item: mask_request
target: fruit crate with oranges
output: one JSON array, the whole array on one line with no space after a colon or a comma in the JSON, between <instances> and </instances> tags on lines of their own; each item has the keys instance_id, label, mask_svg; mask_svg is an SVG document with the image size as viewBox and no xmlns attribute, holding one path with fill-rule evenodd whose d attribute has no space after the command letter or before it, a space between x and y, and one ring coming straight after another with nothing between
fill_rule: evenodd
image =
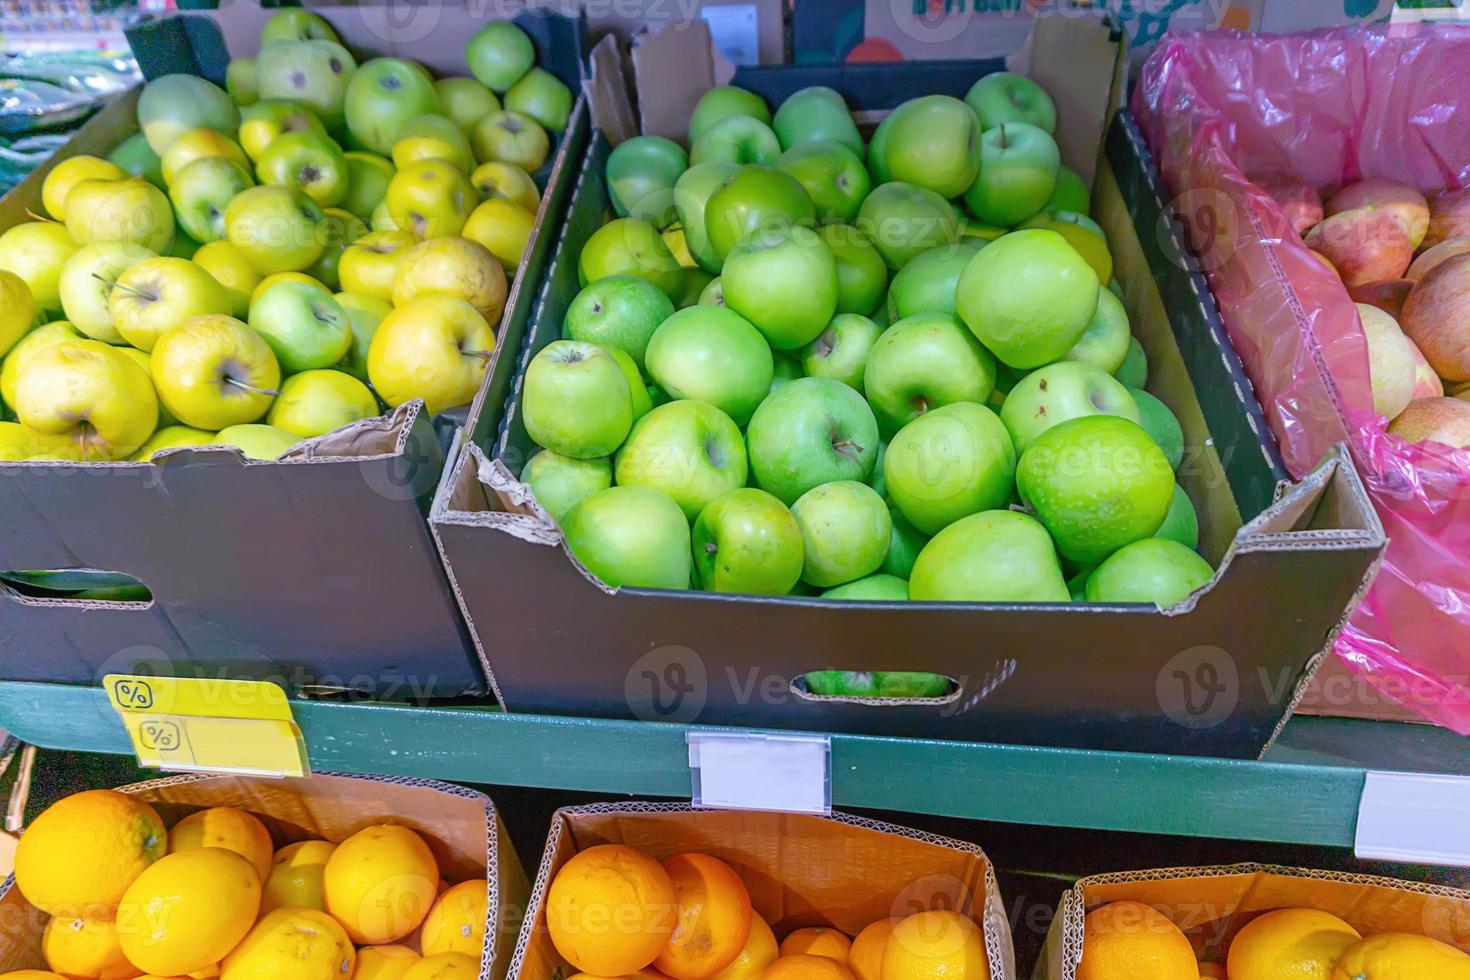
<instances>
[{"instance_id":1,"label":"fruit crate with oranges","mask_svg":"<svg viewBox=\"0 0 1470 980\"><path fill-rule=\"evenodd\" d=\"M503 979L527 892L526 879L489 798L465 788L424 780L318 775L288 782L233 776L186 776L75 794L52 804L28 825L15 855L15 874L0 889L0 973L37 980L55 977L218 976L235 978L485 980Z\"/></svg>"},{"instance_id":2,"label":"fruit crate with oranges","mask_svg":"<svg viewBox=\"0 0 1470 980\"><path fill-rule=\"evenodd\" d=\"M250 3L142 22L130 35L148 83L103 111L44 169L0 203L3 385L11 421L0 422L1 644L9 651L0 676L89 684L110 670L271 678L290 691L420 699L484 693L486 684L424 518L443 465L443 446L478 392L502 329L526 316L564 198L559 162L580 151L587 127L574 103L581 73L581 21L561 14L486 21L465 7L437 6L410 36L379 20L382 10L278 11ZM80 401L58 400L75 378Z\"/></svg>"}]
</instances>

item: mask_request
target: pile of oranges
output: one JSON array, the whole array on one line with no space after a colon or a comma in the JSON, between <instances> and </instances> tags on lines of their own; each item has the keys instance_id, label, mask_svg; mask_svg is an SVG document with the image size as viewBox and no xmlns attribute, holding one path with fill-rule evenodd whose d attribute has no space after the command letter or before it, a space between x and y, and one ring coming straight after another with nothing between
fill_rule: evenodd
<instances>
[{"instance_id":1,"label":"pile of oranges","mask_svg":"<svg viewBox=\"0 0 1470 980\"><path fill-rule=\"evenodd\" d=\"M165 978L241 980L477 980L486 923L487 885L483 877L446 888L430 846L412 829L387 823L368 827L337 843L307 839L276 849L269 831L256 815L224 806L194 812L169 829L148 803L117 791L99 790L72 795L47 809L22 836L15 857L15 884L30 904L50 915L41 944L49 970L24 970L0 975L0 980L123 980Z\"/></svg>"},{"instance_id":2,"label":"pile of oranges","mask_svg":"<svg viewBox=\"0 0 1470 980\"><path fill-rule=\"evenodd\" d=\"M695 853L679 854L660 862L629 846L610 844L582 850L563 866L547 891L545 924L558 953L580 972L570 980L634 976L642 980L988 980L990 972L981 929L971 918L952 911L931 911L873 922L852 938L833 927L806 927L790 932L778 943L770 924L753 910L748 888L734 869L716 857Z\"/></svg>"},{"instance_id":3,"label":"pile of oranges","mask_svg":"<svg viewBox=\"0 0 1470 980\"><path fill-rule=\"evenodd\" d=\"M1270 911L1250 921L1230 942L1225 963L1199 962L1191 942L1173 921L1148 905L1134 902L1117 902L1097 908L1086 916L1083 956L1075 980L1403 980L1470 980L1470 956L1453 946L1413 933L1388 933L1365 937L1338 916L1312 909L1289 908Z\"/></svg>"}]
</instances>

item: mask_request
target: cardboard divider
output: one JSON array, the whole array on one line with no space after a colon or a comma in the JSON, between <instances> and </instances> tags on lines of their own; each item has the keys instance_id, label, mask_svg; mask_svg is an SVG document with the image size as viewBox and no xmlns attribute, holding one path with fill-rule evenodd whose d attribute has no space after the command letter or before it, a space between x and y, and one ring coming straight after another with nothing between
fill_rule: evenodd
<instances>
[{"instance_id":1,"label":"cardboard divider","mask_svg":"<svg viewBox=\"0 0 1470 980\"><path fill-rule=\"evenodd\" d=\"M799 927L832 926L852 936L873 921L933 909L954 909L970 916L982 929L992 980L1012 980L1017 974L1009 924L990 861L977 846L841 813L830 817L738 811L701 811L682 804L611 803L561 809L555 814L509 971L511 980L550 980L576 972L557 952L545 925L545 895L560 868L579 851L602 844L625 844L661 861L678 853L703 852L727 862L746 884L754 907L779 937Z\"/></svg>"}]
</instances>

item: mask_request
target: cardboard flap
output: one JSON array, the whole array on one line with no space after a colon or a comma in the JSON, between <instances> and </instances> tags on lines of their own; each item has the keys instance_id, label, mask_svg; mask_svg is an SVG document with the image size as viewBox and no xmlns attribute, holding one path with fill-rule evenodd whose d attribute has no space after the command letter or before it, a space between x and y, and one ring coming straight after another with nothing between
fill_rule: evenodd
<instances>
[{"instance_id":1,"label":"cardboard flap","mask_svg":"<svg viewBox=\"0 0 1470 980\"><path fill-rule=\"evenodd\" d=\"M620 43L615 36L609 35L595 46L589 57L589 76L583 83L583 92L589 106L594 125L605 133L613 144L617 145L638 134L637 121L629 95L629 84L623 69L624 58Z\"/></svg>"},{"instance_id":2,"label":"cardboard flap","mask_svg":"<svg viewBox=\"0 0 1470 980\"><path fill-rule=\"evenodd\" d=\"M698 18L666 26L659 30L635 36L632 57L643 134L664 136L682 144L687 142L689 120L700 97L713 86L727 83L734 74L734 68L713 47L708 25Z\"/></svg>"},{"instance_id":3,"label":"cardboard flap","mask_svg":"<svg viewBox=\"0 0 1470 980\"><path fill-rule=\"evenodd\" d=\"M1007 68L1036 80L1053 98L1057 111L1056 139L1063 159L1076 169L1090 186L1093 179L1102 138L1122 100L1125 89L1126 41L1103 20L1101 10L1094 15L1039 16L1031 35L1021 49L1007 59ZM1100 77L1113 80L1108 89L1095 84Z\"/></svg>"},{"instance_id":4,"label":"cardboard flap","mask_svg":"<svg viewBox=\"0 0 1470 980\"><path fill-rule=\"evenodd\" d=\"M1242 527L1233 550L1249 547L1302 547L1298 539L1308 536L1337 541L1356 547L1382 547L1385 542L1385 533L1360 481L1350 478L1352 463L1345 447L1339 445L1334 453L1298 483L1283 487L1278 501Z\"/></svg>"}]
</instances>

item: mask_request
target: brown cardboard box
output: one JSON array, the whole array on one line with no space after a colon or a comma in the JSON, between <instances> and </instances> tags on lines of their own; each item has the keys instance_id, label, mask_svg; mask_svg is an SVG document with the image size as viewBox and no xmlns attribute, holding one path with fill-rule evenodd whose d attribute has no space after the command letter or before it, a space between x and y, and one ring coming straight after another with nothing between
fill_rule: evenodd
<instances>
[{"instance_id":1,"label":"brown cardboard box","mask_svg":"<svg viewBox=\"0 0 1470 980\"><path fill-rule=\"evenodd\" d=\"M550 980L576 972L560 959L544 923L546 893L558 871L576 852L601 844L626 844L660 861L678 853L703 852L729 863L748 886L755 911L771 925L778 939L798 927L830 925L852 936L875 920L933 909L963 911L982 927L991 980L1010 980L1017 975L1011 936L992 865L977 846L862 818L836 814L830 817L739 811L697 810L682 804L612 803L561 809L555 814L508 974L511 980Z\"/></svg>"},{"instance_id":2,"label":"brown cardboard box","mask_svg":"<svg viewBox=\"0 0 1470 980\"><path fill-rule=\"evenodd\" d=\"M409 827L422 835L434 853L444 880L452 884L485 876L487 891L486 943L482 955L480 980L502 980L529 891L525 875L489 797L465 788L431 780L323 775L284 781L253 777L190 775L150 781L120 788L151 803L169 826L196 810L217 806L234 806L262 818L278 848L299 840L322 839L337 842L373 824L391 823ZM21 969L46 969L38 944L48 916L26 903L10 876L0 886L0 973Z\"/></svg>"}]
</instances>

